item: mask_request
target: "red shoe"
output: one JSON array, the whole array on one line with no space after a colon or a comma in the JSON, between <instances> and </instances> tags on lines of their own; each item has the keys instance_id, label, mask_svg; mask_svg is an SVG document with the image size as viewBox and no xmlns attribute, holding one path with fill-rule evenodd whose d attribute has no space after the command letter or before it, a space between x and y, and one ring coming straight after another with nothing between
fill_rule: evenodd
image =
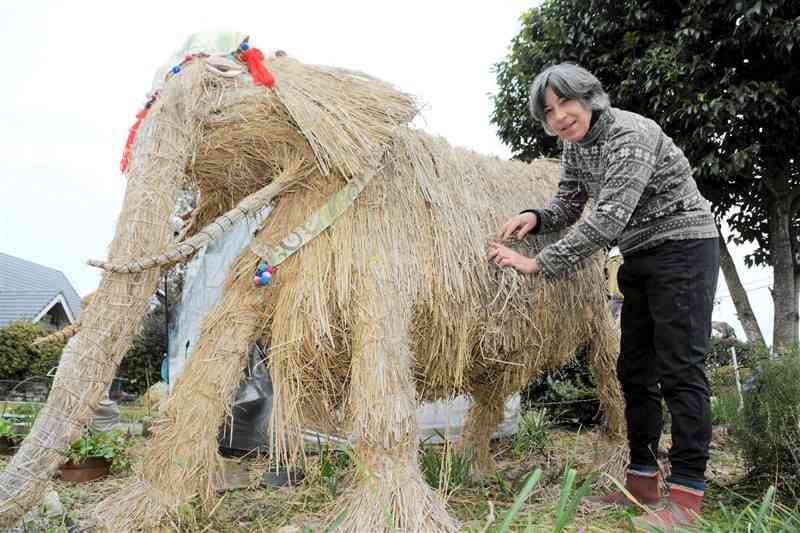
<instances>
[{"instance_id":1,"label":"red shoe","mask_svg":"<svg viewBox=\"0 0 800 533\"><path fill-rule=\"evenodd\" d=\"M660 499L659 488L659 476L658 471L649 474L633 471L629 469L626 472L625 490L641 504L652 505L659 503ZM634 503L624 491L618 490L607 495L601 496L591 496L584 499L585 502L595 507L616 505L627 506Z\"/></svg>"},{"instance_id":2,"label":"red shoe","mask_svg":"<svg viewBox=\"0 0 800 533\"><path fill-rule=\"evenodd\" d=\"M689 526L693 524L696 516L700 515L701 504L704 496L704 491L677 484L671 484L666 506L652 513L632 519L635 530L671 532L677 527Z\"/></svg>"}]
</instances>

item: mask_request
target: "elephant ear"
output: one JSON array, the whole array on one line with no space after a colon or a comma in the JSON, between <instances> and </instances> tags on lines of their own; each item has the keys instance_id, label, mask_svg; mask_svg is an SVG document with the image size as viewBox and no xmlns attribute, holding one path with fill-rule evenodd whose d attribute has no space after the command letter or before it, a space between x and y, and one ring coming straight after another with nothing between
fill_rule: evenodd
<instances>
[{"instance_id":1,"label":"elephant ear","mask_svg":"<svg viewBox=\"0 0 800 533\"><path fill-rule=\"evenodd\" d=\"M267 67L275 74L276 82L275 91L302 135L307 139L315 154L320 171L324 175L336 172L350 178L366 171L372 160L391 142L397 127L408 124L418 113L418 105L413 97L396 89L392 85L359 72L329 67L303 64L289 57L284 56L271 59Z\"/></svg>"}]
</instances>

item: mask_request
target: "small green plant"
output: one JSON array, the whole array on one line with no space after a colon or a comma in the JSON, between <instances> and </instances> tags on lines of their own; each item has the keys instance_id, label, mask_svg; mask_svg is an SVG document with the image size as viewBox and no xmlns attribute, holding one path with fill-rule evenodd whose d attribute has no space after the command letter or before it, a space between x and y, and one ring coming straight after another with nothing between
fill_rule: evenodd
<instances>
[{"instance_id":1,"label":"small green plant","mask_svg":"<svg viewBox=\"0 0 800 533\"><path fill-rule=\"evenodd\" d=\"M0 417L0 438L7 439L12 441L16 441L18 437L13 430L12 424Z\"/></svg>"},{"instance_id":2,"label":"small green plant","mask_svg":"<svg viewBox=\"0 0 800 533\"><path fill-rule=\"evenodd\" d=\"M446 489L449 493L470 483L474 461L474 455L470 449L453 447L450 441L443 435L439 435L445 443L440 446L423 443L419 458L419 462L423 477L427 484L435 489Z\"/></svg>"},{"instance_id":3,"label":"small green plant","mask_svg":"<svg viewBox=\"0 0 800 533\"><path fill-rule=\"evenodd\" d=\"M589 476L576 490L577 471L573 468L567 467L562 484L552 533L561 533L575 517L581 500L588 495L592 483L597 476ZM523 504L535 487L542 475L542 468L537 468L526 481L497 531L501 533L508 531L514 518L518 513ZM524 531L528 532L541 531L541 528L534 524L539 520L534 516L528 516L528 525Z\"/></svg>"},{"instance_id":4,"label":"small green plant","mask_svg":"<svg viewBox=\"0 0 800 533\"><path fill-rule=\"evenodd\" d=\"M552 447L552 443L548 436L547 432L550 427L551 421L547 408L537 409L534 408L527 411L521 417L518 431L514 439L513 452L516 457L525 457L533 455L543 455Z\"/></svg>"},{"instance_id":5,"label":"small green plant","mask_svg":"<svg viewBox=\"0 0 800 533\"><path fill-rule=\"evenodd\" d=\"M319 480L332 499L337 496L340 481L346 472L350 471L353 464L350 455L344 451L337 450L327 445L323 448L321 447L319 455Z\"/></svg>"},{"instance_id":6,"label":"small green plant","mask_svg":"<svg viewBox=\"0 0 800 533\"><path fill-rule=\"evenodd\" d=\"M103 458L112 462L112 470L118 472L127 471L130 467L130 459L127 452L129 442L126 434L118 431L102 432L91 429L87 429L70 447L67 453L67 457L73 464L79 464L90 458Z\"/></svg>"},{"instance_id":7,"label":"small green plant","mask_svg":"<svg viewBox=\"0 0 800 533\"><path fill-rule=\"evenodd\" d=\"M42 404L36 403L18 403L11 408L9 412L19 418L20 423L24 424L27 429L30 431L42 408Z\"/></svg>"}]
</instances>

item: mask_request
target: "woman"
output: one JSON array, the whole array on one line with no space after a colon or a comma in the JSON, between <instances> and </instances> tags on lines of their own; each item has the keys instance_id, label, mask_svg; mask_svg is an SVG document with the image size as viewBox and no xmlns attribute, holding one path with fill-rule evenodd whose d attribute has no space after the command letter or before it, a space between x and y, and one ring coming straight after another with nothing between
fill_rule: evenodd
<instances>
[{"instance_id":1,"label":"woman","mask_svg":"<svg viewBox=\"0 0 800 533\"><path fill-rule=\"evenodd\" d=\"M659 525L688 524L699 511L705 487L704 477L711 434L709 387L703 366L710 335L710 321L719 267L718 232L707 202L699 193L686 157L655 122L639 115L611 107L599 79L578 65L564 63L547 68L536 77L531 88L529 108L548 133L562 139L561 178L556 196L548 207L524 211L507 221L498 234L498 241L573 227L563 238L542 250L536 257L526 257L497 242L491 244L488 258L498 266L552 278L565 274L594 252L616 242L625 258L617 279L624 298L621 319L622 332L618 376L624 393L631 461L626 474L626 489L642 503L658 503L659 496L656 454L662 427L662 397L666 402L672 417L671 475L667 481L669 486L668 505L644 519ZM627 504L624 492L593 498L598 503ZM577 222L589 197L594 205L587 217Z\"/></svg>"}]
</instances>

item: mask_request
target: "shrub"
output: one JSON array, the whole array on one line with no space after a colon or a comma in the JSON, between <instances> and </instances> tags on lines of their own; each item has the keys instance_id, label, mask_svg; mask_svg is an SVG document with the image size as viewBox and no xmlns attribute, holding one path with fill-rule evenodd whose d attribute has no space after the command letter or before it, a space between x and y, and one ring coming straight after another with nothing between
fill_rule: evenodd
<instances>
[{"instance_id":1,"label":"shrub","mask_svg":"<svg viewBox=\"0 0 800 533\"><path fill-rule=\"evenodd\" d=\"M52 342L36 346L31 345L36 338L47 335L50 331L41 325L24 322L14 322L0 329L0 380L21 381L31 377L46 376L49 370L58 364L64 344Z\"/></svg>"},{"instance_id":2,"label":"shrub","mask_svg":"<svg viewBox=\"0 0 800 533\"><path fill-rule=\"evenodd\" d=\"M712 337L711 339L709 352L706 359L706 364L709 370L733 364L732 363L731 347L735 349L737 357L737 362L740 367L749 367L767 354L765 347L743 342L730 338L722 338Z\"/></svg>"},{"instance_id":3,"label":"shrub","mask_svg":"<svg viewBox=\"0 0 800 533\"><path fill-rule=\"evenodd\" d=\"M166 337L165 311L163 305L159 301L143 319L142 330L133 338L131 347L123 358L117 371L117 377L127 380L124 387L125 391L138 395L144 393L149 386L160 381L161 364L167 350Z\"/></svg>"},{"instance_id":4,"label":"shrub","mask_svg":"<svg viewBox=\"0 0 800 533\"><path fill-rule=\"evenodd\" d=\"M547 406L553 422L574 425L591 426L601 422L599 401L596 394L595 382L588 363L588 349L580 349L572 363L556 371L547 372L536 381L531 383L523 392L523 407L531 408Z\"/></svg>"},{"instance_id":5,"label":"shrub","mask_svg":"<svg viewBox=\"0 0 800 533\"><path fill-rule=\"evenodd\" d=\"M762 480L767 483L779 480L781 487L796 496L800 496L800 355L796 351L783 355L775 360L762 360L754 375L752 385L745 395L744 408L732 428L734 436L741 447L747 464L755 480Z\"/></svg>"},{"instance_id":6,"label":"shrub","mask_svg":"<svg viewBox=\"0 0 800 533\"><path fill-rule=\"evenodd\" d=\"M735 374L735 370L733 366L722 366L709 372L709 379L712 391L715 395L719 391L725 390L736 385ZM743 384L748 381L752 374L752 370L749 368L739 368L740 383Z\"/></svg>"},{"instance_id":7,"label":"shrub","mask_svg":"<svg viewBox=\"0 0 800 533\"><path fill-rule=\"evenodd\" d=\"M711 416L713 425L723 425L728 426L734 423L739 415L739 397L735 387L721 390L711 398Z\"/></svg>"}]
</instances>

